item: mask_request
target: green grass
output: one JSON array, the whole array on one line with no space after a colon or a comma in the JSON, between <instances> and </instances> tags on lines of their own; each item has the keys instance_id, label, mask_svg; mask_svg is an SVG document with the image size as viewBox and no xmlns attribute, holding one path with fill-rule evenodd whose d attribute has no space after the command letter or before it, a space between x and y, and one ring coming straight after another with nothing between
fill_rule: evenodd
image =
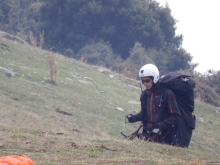
<instances>
[{"instance_id":1,"label":"green grass","mask_svg":"<svg viewBox=\"0 0 220 165\"><path fill-rule=\"evenodd\" d=\"M123 140L119 132L123 131L126 134L130 134L136 130L140 123L124 125L125 115L140 110L140 104L130 104L129 101L139 101L140 92L139 82L135 80L131 80L123 76L101 67L87 65L81 62L67 58L61 55L55 54L57 66L57 74L56 85L50 82L50 75L49 65L47 61L47 56L49 52L36 48L0 38L0 145L0 156L15 154L19 155L24 154L31 158L38 165L90 164L156 164L160 165L169 164L215 164L219 162L220 145L219 130L220 123L219 118L219 114L215 113L215 108L197 100L196 99L195 111L197 118L197 127L193 134L192 142L188 149L180 148L140 141L136 139L132 141ZM7 69L17 73L19 75L12 77L4 76ZM124 112L115 110L117 106L124 109Z\"/></svg>"}]
</instances>

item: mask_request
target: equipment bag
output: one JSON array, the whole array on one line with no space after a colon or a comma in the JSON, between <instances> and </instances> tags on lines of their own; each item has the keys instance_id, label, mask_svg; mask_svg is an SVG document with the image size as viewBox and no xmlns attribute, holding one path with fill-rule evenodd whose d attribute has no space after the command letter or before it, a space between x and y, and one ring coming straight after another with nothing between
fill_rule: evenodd
<instances>
[{"instance_id":1,"label":"equipment bag","mask_svg":"<svg viewBox=\"0 0 220 165\"><path fill-rule=\"evenodd\" d=\"M192 130L195 129L196 123L196 118L194 112L194 93L195 83L192 77L190 76L180 74L176 72L170 72L161 77L159 81L160 81L161 85L169 89L170 89L174 92L176 96L176 100L181 114L181 118L174 130L171 134L172 141L173 141L172 145L184 147L188 147L189 144L192 136Z\"/></svg>"}]
</instances>

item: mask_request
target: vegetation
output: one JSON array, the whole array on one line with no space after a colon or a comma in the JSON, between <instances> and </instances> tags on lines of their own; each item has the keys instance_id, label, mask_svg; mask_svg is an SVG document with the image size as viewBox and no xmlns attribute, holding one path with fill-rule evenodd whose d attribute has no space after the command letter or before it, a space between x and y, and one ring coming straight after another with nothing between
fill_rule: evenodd
<instances>
[{"instance_id":1,"label":"vegetation","mask_svg":"<svg viewBox=\"0 0 220 165\"><path fill-rule=\"evenodd\" d=\"M22 38L27 41L31 42L29 36L31 32L36 39L39 34L38 27L38 26L40 19L40 13L39 11L41 4L38 0L15 0L17 1L9 0L1 0L0 7L0 30L8 32L12 34L20 36Z\"/></svg>"},{"instance_id":2,"label":"vegetation","mask_svg":"<svg viewBox=\"0 0 220 165\"><path fill-rule=\"evenodd\" d=\"M144 63L140 60L147 58L159 66L163 74L169 71L191 68L191 64L192 56L181 47L183 38L182 35L177 36L175 33L176 27L176 20L171 16L171 12L168 6L164 7L160 6L156 1L152 0L93 0L89 1L81 0L18 0L12 3L10 1L2 0L0 7L1 30L18 36L27 41L33 46L37 46L60 53L73 58L78 59L82 58L90 64L97 65L102 65L111 69L117 70L121 73L131 72L133 76L137 70L132 70L136 64L130 63L135 56L131 54L131 50L136 48L136 43L140 43L144 50L139 54L140 58L134 60L138 63ZM94 46L98 46L102 49L109 50L105 51L96 52L100 55L95 55ZM128 64L133 66L129 70ZM81 53L87 50L86 55ZM113 64L112 59L117 59ZM102 56L101 59L96 57ZM91 54L87 52L92 52Z\"/></svg>"},{"instance_id":3,"label":"vegetation","mask_svg":"<svg viewBox=\"0 0 220 165\"><path fill-rule=\"evenodd\" d=\"M182 35L177 36L175 32L176 30L176 21L172 16L168 5L164 7L159 5L155 0L127 0L126 2L122 0L92 0L88 1L84 0L17 0L15 1L1 0L0 7L0 30L8 32L19 37L27 42L32 46L42 48L61 53L70 58L76 59L86 63L98 66L102 66L124 75L130 78L136 79L139 68L147 63L153 63L157 65L160 71L161 75L171 71L180 71L194 76L197 82L196 96L207 103L217 106L220 106L218 102L220 93L218 83L219 85L220 76L219 72L211 70L205 74L195 73L194 70L198 64L191 63L192 57L182 46L183 39Z\"/></svg>"},{"instance_id":4,"label":"vegetation","mask_svg":"<svg viewBox=\"0 0 220 165\"><path fill-rule=\"evenodd\" d=\"M126 1L118 0L99 1L101 0L85 1L74 0L70 1L57 0L52 2L48 0L43 2L41 9L41 20L42 24L41 29L45 31L45 48L52 48L54 51L63 52L67 49L71 49L77 54L85 45L102 42L107 43L112 49L114 53L108 54L102 53L102 56L111 56L110 59L117 56L125 60L124 64L117 66L122 62L118 61L115 61L116 65L112 65L108 68L122 68L122 73L128 70L127 61L131 61L132 55L129 50L135 49L136 43L140 43L145 50L146 51L138 56L144 56L135 60L139 63L143 63L141 60L147 55L149 59L159 66L163 62L164 73L171 70L188 69L190 68L189 63L192 59L191 55L181 48L182 40L182 36L176 36L175 32L176 28L175 27L176 21L171 15L169 7L161 7L156 1L148 0L130 0ZM88 61L91 64L96 64L96 62ZM137 72L131 69L129 71L133 73ZM77 55L82 57L82 53ZM151 51L150 55L147 51ZM93 54L89 54L92 58Z\"/></svg>"},{"instance_id":5,"label":"vegetation","mask_svg":"<svg viewBox=\"0 0 220 165\"><path fill-rule=\"evenodd\" d=\"M0 7L0 30L17 36L28 42L30 46L21 44L0 38L0 117L0 156L15 154L25 154L32 158L36 164L41 165L83 164L204 164L219 164L218 154L220 150L218 129L220 124L218 112L214 106L220 106L220 93L219 89L220 71L209 70L206 74L197 73L193 70L198 64L191 63L192 57L182 46L183 35L176 36L176 20L171 16L171 12L168 6L163 7L153 0L49 0L1 0ZM139 124L124 124L124 116L129 113L134 113L140 110L139 100L140 90L139 83L136 78L138 69L146 63L153 63L157 65L162 75L170 71L178 71L193 76L197 83L195 92L196 100L195 111L197 118L197 125L189 149L185 149L135 140L131 141L123 140L120 134L121 130L126 134L130 134L136 130ZM116 111L117 107L121 108L125 111ZM50 50L46 51L38 48Z\"/></svg>"},{"instance_id":6,"label":"vegetation","mask_svg":"<svg viewBox=\"0 0 220 165\"><path fill-rule=\"evenodd\" d=\"M38 48L20 44L15 42L0 38L0 105L0 114L1 118L0 123L0 156L15 154L19 155L24 154L31 158L38 165L87 164L181 164L219 164L219 150L220 152L219 139L220 133L217 131L220 125L219 114L215 112L216 108L200 101L196 99L195 111L197 119L197 125L193 135L192 141L188 149L186 149L136 140L130 141L124 140L120 134L121 131L128 135L136 130L139 124L124 124L124 116L129 113L139 112L140 108L140 104L130 104L133 102L139 102L140 89L138 80L129 79L122 75L111 71L103 67L91 66L67 57L54 53L56 64L57 75L55 84L50 82L50 68L47 57L51 52L45 51ZM125 111L117 111L115 107L120 107ZM5 74L10 72L15 74Z\"/></svg>"}]
</instances>

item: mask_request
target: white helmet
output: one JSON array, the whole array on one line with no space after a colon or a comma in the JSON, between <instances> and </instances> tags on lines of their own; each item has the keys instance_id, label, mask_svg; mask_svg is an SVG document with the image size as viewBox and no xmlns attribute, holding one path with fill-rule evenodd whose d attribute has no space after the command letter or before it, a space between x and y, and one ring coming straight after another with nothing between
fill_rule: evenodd
<instances>
[{"instance_id":1,"label":"white helmet","mask_svg":"<svg viewBox=\"0 0 220 165\"><path fill-rule=\"evenodd\" d=\"M152 76L153 78L153 82L156 83L157 83L157 82L159 79L159 71L157 67L155 65L151 64L147 64L145 65L141 68L139 72L139 76L140 78Z\"/></svg>"}]
</instances>

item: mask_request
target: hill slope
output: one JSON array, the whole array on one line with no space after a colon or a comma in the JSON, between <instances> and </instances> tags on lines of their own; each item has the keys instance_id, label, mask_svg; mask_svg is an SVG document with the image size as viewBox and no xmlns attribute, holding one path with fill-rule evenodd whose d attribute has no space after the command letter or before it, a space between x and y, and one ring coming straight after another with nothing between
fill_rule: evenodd
<instances>
[{"instance_id":1,"label":"hill slope","mask_svg":"<svg viewBox=\"0 0 220 165\"><path fill-rule=\"evenodd\" d=\"M145 142L136 139L132 141L123 140L119 133L122 131L126 134L130 134L137 129L139 123L133 124L124 124L124 116L129 113L133 113L140 110L139 99L140 91L139 82L132 80L101 67L90 66L80 62L65 57L61 55L55 54L57 74L56 80L56 84L51 83L50 78L50 71L47 56L54 53L0 38L0 134L0 156L12 154L27 154L37 165L54 164L127 164L185 164L189 163L210 164L215 164L219 162L218 156L220 152L219 140L219 125L220 127L219 114L215 113L215 108L196 100L195 112L197 116L197 127L193 135L192 142L189 149L185 149ZM125 111L119 111L121 107Z\"/></svg>"}]
</instances>

